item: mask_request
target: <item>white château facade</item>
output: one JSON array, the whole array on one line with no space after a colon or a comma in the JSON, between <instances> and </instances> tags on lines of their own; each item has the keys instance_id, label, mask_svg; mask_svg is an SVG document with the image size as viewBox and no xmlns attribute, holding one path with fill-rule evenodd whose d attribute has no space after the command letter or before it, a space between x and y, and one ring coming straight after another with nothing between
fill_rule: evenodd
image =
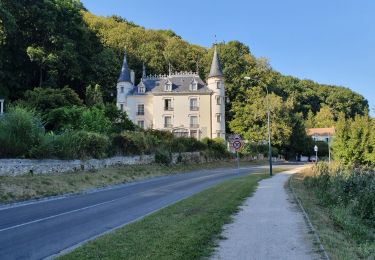
<instances>
[{"instance_id":1,"label":"white ch\u00e2teau facade","mask_svg":"<svg viewBox=\"0 0 375 260\"><path fill-rule=\"evenodd\" d=\"M206 137L213 138L219 137L225 139L225 93L224 78L216 45L209 75L206 83L201 79L197 73L187 72L169 73L169 75L150 76L146 76L145 66L143 69L142 77L138 85L135 85L134 72L129 70L126 55L125 55L121 72L117 85L117 105L118 109L125 111L132 122L143 128L150 128L170 131L177 136L193 137L199 139Z\"/></svg>"}]
</instances>

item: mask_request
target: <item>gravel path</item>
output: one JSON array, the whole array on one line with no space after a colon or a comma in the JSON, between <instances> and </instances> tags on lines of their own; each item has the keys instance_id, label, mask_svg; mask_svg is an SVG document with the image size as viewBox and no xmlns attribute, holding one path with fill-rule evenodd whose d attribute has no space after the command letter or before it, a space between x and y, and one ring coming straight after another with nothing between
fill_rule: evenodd
<instances>
[{"instance_id":1,"label":"gravel path","mask_svg":"<svg viewBox=\"0 0 375 260\"><path fill-rule=\"evenodd\" d=\"M280 173L269 179L262 180L253 196L248 198L240 209L239 213L234 216L233 223L226 225L222 235L227 239L219 241L219 246L214 253L211 259L217 260L265 259L323 259L319 253L313 236L305 220L302 212L285 186L286 182L292 173L295 173L298 169Z\"/></svg>"}]
</instances>

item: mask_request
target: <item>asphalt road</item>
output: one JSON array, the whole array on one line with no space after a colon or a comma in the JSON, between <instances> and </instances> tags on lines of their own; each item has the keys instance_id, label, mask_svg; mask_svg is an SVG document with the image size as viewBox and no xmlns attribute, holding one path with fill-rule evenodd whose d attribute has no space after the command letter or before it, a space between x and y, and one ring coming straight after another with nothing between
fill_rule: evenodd
<instances>
[{"instance_id":1,"label":"asphalt road","mask_svg":"<svg viewBox=\"0 0 375 260\"><path fill-rule=\"evenodd\" d=\"M58 254L104 233L129 223L155 211L192 195L209 187L226 180L258 171L267 166L249 166L238 169L225 169L201 170L187 173L153 178L110 188L72 196L23 203L10 207L0 207L0 259L41 259ZM290 164L291 168L296 166Z\"/></svg>"}]
</instances>

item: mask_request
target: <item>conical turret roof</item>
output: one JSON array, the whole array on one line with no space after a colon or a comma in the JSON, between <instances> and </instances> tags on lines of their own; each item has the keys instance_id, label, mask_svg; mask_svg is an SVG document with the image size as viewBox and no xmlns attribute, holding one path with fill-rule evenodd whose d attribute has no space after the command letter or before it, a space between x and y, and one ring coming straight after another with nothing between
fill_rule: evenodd
<instances>
[{"instance_id":1,"label":"conical turret roof","mask_svg":"<svg viewBox=\"0 0 375 260\"><path fill-rule=\"evenodd\" d=\"M123 63L120 75L118 79L118 82L131 82L130 74L127 61L126 52L127 51L125 51Z\"/></svg>"},{"instance_id":2,"label":"conical turret roof","mask_svg":"<svg viewBox=\"0 0 375 260\"><path fill-rule=\"evenodd\" d=\"M208 78L213 77L222 77L223 75L223 74L220 61L217 50L217 46L215 45L214 53L212 62L210 72Z\"/></svg>"}]
</instances>

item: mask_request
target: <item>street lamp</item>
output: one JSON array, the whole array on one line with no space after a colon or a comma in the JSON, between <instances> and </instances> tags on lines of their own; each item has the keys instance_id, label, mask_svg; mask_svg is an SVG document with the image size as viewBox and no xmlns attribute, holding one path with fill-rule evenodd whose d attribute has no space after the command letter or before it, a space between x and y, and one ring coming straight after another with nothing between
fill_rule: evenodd
<instances>
[{"instance_id":1,"label":"street lamp","mask_svg":"<svg viewBox=\"0 0 375 260\"><path fill-rule=\"evenodd\" d=\"M271 138L270 121L270 106L269 97L269 93L267 85L265 85L267 96L266 95L267 105L267 119L268 137L269 155L269 173L271 177L272 175L272 155ZM243 78L246 80L251 80L251 78L247 76Z\"/></svg>"}]
</instances>

